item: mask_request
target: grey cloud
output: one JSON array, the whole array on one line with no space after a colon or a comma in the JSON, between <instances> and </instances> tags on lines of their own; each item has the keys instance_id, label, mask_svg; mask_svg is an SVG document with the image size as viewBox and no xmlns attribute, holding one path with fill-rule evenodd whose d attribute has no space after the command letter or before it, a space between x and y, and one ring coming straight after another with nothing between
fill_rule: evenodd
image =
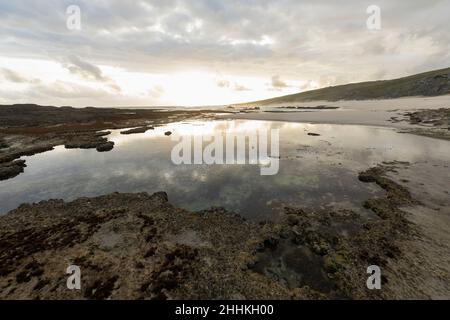
<instances>
[{"instance_id":1,"label":"grey cloud","mask_svg":"<svg viewBox=\"0 0 450 320\"><path fill-rule=\"evenodd\" d=\"M217 86L221 88L226 88L231 89L235 91L251 91L251 89L243 85L239 84L235 82L234 83L224 79L217 81Z\"/></svg>"},{"instance_id":2,"label":"grey cloud","mask_svg":"<svg viewBox=\"0 0 450 320\"><path fill-rule=\"evenodd\" d=\"M106 91L98 89L93 89L87 86L81 85L76 84L64 81L57 81L49 85L39 85L32 89L38 95L44 95L49 97L65 99L69 99L92 98L101 98L109 94Z\"/></svg>"},{"instance_id":3,"label":"grey cloud","mask_svg":"<svg viewBox=\"0 0 450 320\"><path fill-rule=\"evenodd\" d=\"M91 78L100 81L110 81L102 73L101 69L99 67L81 59L76 56L72 55L68 57L67 62L63 63L63 66L68 69L71 73L80 75L86 78Z\"/></svg>"},{"instance_id":4,"label":"grey cloud","mask_svg":"<svg viewBox=\"0 0 450 320\"><path fill-rule=\"evenodd\" d=\"M163 87L159 85L157 85L155 86L149 90L149 95L154 98L157 99L161 97L164 93L165 91Z\"/></svg>"},{"instance_id":5,"label":"grey cloud","mask_svg":"<svg viewBox=\"0 0 450 320\"><path fill-rule=\"evenodd\" d=\"M218 80L217 82L217 86L222 88L226 88L230 87L230 82L226 80Z\"/></svg>"},{"instance_id":6,"label":"grey cloud","mask_svg":"<svg viewBox=\"0 0 450 320\"><path fill-rule=\"evenodd\" d=\"M313 85L313 82L310 80L307 81L299 87L300 91L303 91L315 89Z\"/></svg>"},{"instance_id":7,"label":"grey cloud","mask_svg":"<svg viewBox=\"0 0 450 320\"><path fill-rule=\"evenodd\" d=\"M279 89L288 87L288 86L285 82L281 80L279 75L276 75L272 77L271 82L272 87Z\"/></svg>"},{"instance_id":8,"label":"grey cloud","mask_svg":"<svg viewBox=\"0 0 450 320\"><path fill-rule=\"evenodd\" d=\"M69 70L73 74L80 75L81 77L106 83L110 88L116 91L121 91L121 89L113 80L109 78L104 75L99 67L84 60L76 56L72 55L67 58L65 62L62 63L62 66Z\"/></svg>"},{"instance_id":9,"label":"grey cloud","mask_svg":"<svg viewBox=\"0 0 450 320\"><path fill-rule=\"evenodd\" d=\"M234 87L234 91L251 91L251 89L239 84L235 83Z\"/></svg>"},{"instance_id":10,"label":"grey cloud","mask_svg":"<svg viewBox=\"0 0 450 320\"><path fill-rule=\"evenodd\" d=\"M12 70L5 68L0 68L0 77L2 77L6 80L10 82L17 83L38 83L41 81L38 79L32 78L30 79L23 76Z\"/></svg>"}]
</instances>

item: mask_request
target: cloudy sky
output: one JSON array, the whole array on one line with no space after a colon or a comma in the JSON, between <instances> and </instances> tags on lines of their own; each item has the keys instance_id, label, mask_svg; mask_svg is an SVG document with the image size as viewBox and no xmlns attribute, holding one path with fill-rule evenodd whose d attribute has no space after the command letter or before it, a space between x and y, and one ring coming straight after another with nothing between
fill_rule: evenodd
<instances>
[{"instance_id":1,"label":"cloudy sky","mask_svg":"<svg viewBox=\"0 0 450 320\"><path fill-rule=\"evenodd\" d=\"M150 0L146 1L102 0L79 1L51 0L0 0L0 103L19 103L28 102L53 105L96 106L203 105L236 103L293 93L327 86L367 80L387 79L450 66L450 35L449 30L450 0L351 1L253 0ZM381 11L381 30L370 30L367 26L367 7L377 5ZM71 4L80 7L81 31L74 27L74 11L66 12Z\"/></svg>"}]
</instances>

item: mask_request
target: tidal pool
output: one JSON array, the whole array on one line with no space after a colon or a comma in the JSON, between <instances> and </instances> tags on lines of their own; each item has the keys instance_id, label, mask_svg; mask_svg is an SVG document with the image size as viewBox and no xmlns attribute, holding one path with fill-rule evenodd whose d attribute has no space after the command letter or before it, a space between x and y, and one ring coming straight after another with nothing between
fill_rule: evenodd
<instances>
[{"instance_id":1,"label":"tidal pool","mask_svg":"<svg viewBox=\"0 0 450 320\"><path fill-rule=\"evenodd\" d=\"M200 210L215 206L225 207L249 218L260 219L274 217L286 206L313 207L331 206L350 208L364 212L360 205L365 199L382 192L377 186L359 182L357 176L360 171L384 161L428 162L437 164L450 163L450 142L406 134L400 134L391 129L364 126L312 124L246 120L222 120L218 121L197 121L169 124L141 134L121 135L119 131L113 131L109 138L117 144L111 152L99 153L95 150L68 150L61 146L52 151L24 158L28 164L24 173L12 179L0 182L0 212L3 214L23 203L31 203L49 199L72 200L81 197L89 197L116 192L126 193L166 191L173 205L190 210ZM259 166L250 164L240 165L219 164L175 165L171 159L171 150L178 143L164 133L168 131L184 136L208 136L220 133L250 133L262 130L279 129L279 173L272 176L263 176ZM309 136L308 133L317 133L321 136Z\"/></svg>"}]
</instances>

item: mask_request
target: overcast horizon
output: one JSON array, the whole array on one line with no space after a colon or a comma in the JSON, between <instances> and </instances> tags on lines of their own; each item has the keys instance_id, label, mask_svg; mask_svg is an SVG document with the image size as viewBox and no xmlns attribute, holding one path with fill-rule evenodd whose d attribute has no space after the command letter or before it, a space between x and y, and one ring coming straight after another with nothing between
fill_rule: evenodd
<instances>
[{"instance_id":1,"label":"overcast horizon","mask_svg":"<svg viewBox=\"0 0 450 320\"><path fill-rule=\"evenodd\" d=\"M392 79L450 66L450 36L448 32L449 0L380 1L346 1L338 4L332 1L261 0L237 1L202 0L196 1L163 0L126 2L117 0L105 1L12 1L0 0L0 104L35 103L48 105L105 106L223 105L265 99L330 86L363 81ZM367 21L371 14L366 11L371 5L380 8L380 29L368 29ZM67 10L72 6L80 9L79 21L81 28L70 28L67 23L76 16L76 11Z\"/></svg>"}]
</instances>

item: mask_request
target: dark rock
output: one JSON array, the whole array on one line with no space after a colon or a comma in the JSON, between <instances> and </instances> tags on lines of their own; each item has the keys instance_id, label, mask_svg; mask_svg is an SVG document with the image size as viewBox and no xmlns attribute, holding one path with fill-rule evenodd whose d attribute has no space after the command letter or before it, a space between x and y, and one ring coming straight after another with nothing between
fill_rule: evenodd
<instances>
[{"instance_id":1,"label":"dark rock","mask_svg":"<svg viewBox=\"0 0 450 320\"><path fill-rule=\"evenodd\" d=\"M165 202L167 202L169 200L168 197L167 193L162 191L160 192L158 192L154 194L155 197L159 197L161 199Z\"/></svg>"},{"instance_id":2,"label":"dark rock","mask_svg":"<svg viewBox=\"0 0 450 320\"><path fill-rule=\"evenodd\" d=\"M18 175L23 172L24 172L24 168L26 167L25 160L15 160L15 161L3 163L0 163L0 181L2 180L6 180L14 177Z\"/></svg>"},{"instance_id":3,"label":"dark rock","mask_svg":"<svg viewBox=\"0 0 450 320\"><path fill-rule=\"evenodd\" d=\"M289 225L291 226L298 225L300 222L300 217L296 215L292 214L291 214L287 216L287 220Z\"/></svg>"},{"instance_id":4,"label":"dark rock","mask_svg":"<svg viewBox=\"0 0 450 320\"><path fill-rule=\"evenodd\" d=\"M99 131L101 132L97 132L93 135L99 137L106 136L111 134L111 131Z\"/></svg>"},{"instance_id":5,"label":"dark rock","mask_svg":"<svg viewBox=\"0 0 450 320\"><path fill-rule=\"evenodd\" d=\"M78 140L74 141L71 141L65 144L65 148L68 149L92 149L97 147L98 143L98 141L82 140Z\"/></svg>"},{"instance_id":6,"label":"dark rock","mask_svg":"<svg viewBox=\"0 0 450 320\"><path fill-rule=\"evenodd\" d=\"M110 141L105 143L104 143L97 146L96 149L99 152L106 152L111 151L114 147L115 143Z\"/></svg>"},{"instance_id":7,"label":"dark rock","mask_svg":"<svg viewBox=\"0 0 450 320\"><path fill-rule=\"evenodd\" d=\"M333 255L328 255L324 257L324 269L329 273L335 273L342 269L345 266L346 262L345 260L341 255L337 254L331 254Z\"/></svg>"},{"instance_id":8,"label":"dark rock","mask_svg":"<svg viewBox=\"0 0 450 320\"><path fill-rule=\"evenodd\" d=\"M154 130L154 128L153 127L149 127L145 126L146 127L140 127L123 131L122 130L121 134L126 135L135 134L144 133L148 131L149 130Z\"/></svg>"},{"instance_id":9,"label":"dark rock","mask_svg":"<svg viewBox=\"0 0 450 320\"><path fill-rule=\"evenodd\" d=\"M36 154L45 152L49 151L54 150L54 147L51 145L44 145L42 146L32 146L23 150L24 151L20 152L20 156L31 156Z\"/></svg>"},{"instance_id":10,"label":"dark rock","mask_svg":"<svg viewBox=\"0 0 450 320\"><path fill-rule=\"evenodd\" d=\"M91 285L86 288L85 295L86 298L94 300L103 300L108 298L111 294L119 277L117 275L102 281L101 279L97 280Z\"/></svg>"}]
</instances>

